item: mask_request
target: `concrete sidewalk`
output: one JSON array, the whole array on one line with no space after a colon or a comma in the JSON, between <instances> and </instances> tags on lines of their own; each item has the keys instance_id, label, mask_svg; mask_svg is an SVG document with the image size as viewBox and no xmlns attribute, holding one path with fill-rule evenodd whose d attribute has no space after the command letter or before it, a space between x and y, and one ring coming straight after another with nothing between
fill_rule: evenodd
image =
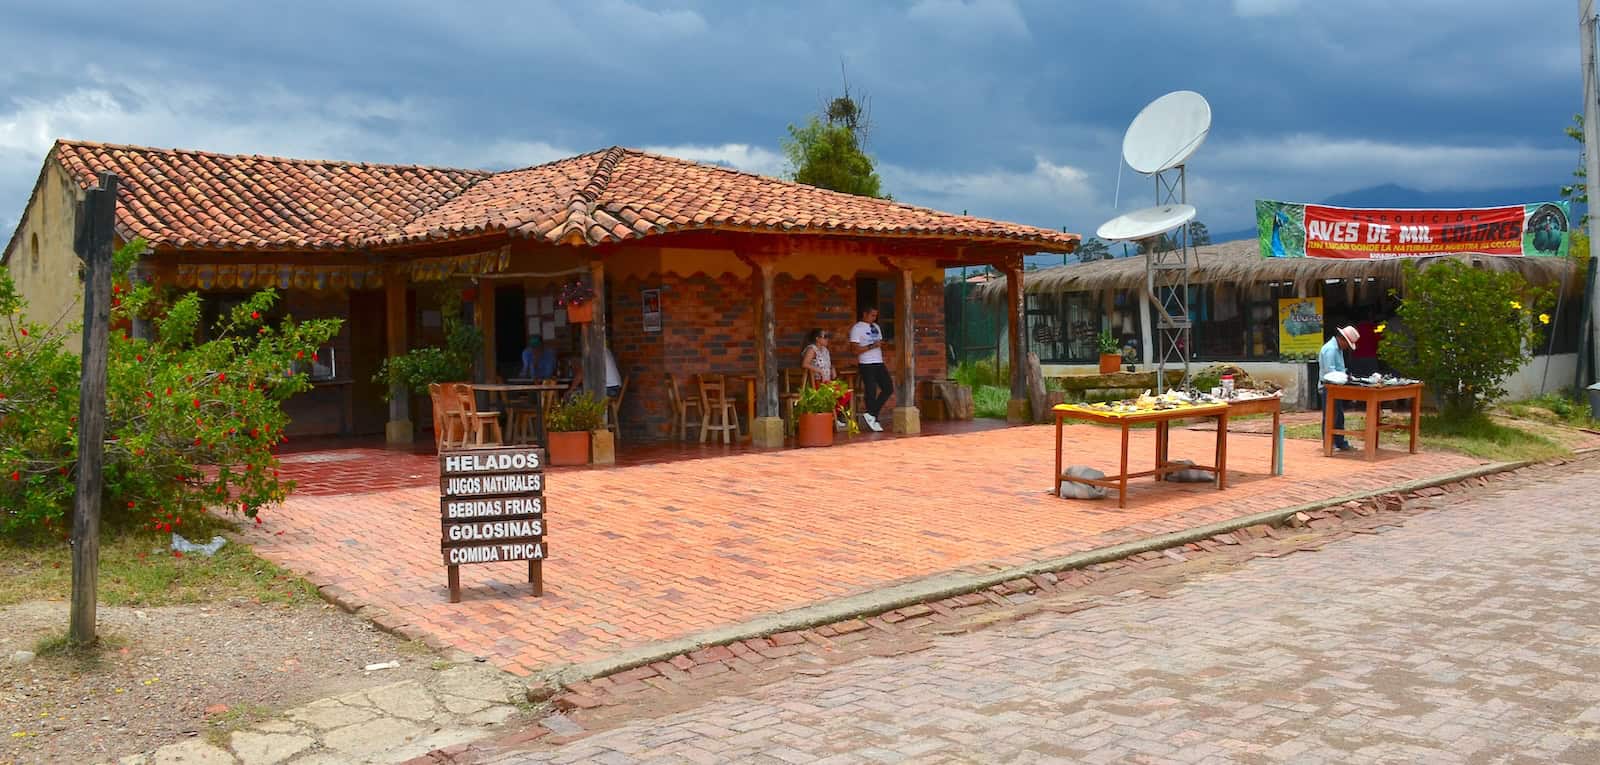
<instances>
[{"instance_id":1,"label":"concrete sidewalk","mask_svg":"<svg viewBox=\"0 0 1600 765\"><path fill-rule=\"evenodd\" d=\"M463 567L464 602L448 604L438 545L437 478L432 458L398 455L360 466L329 460L341 470L415 476L414 485L340 496L322 485L316 495L296 497L247 535L260 554L302 574L348 608L359 608L381 625L438 647L481 657L512 673L525 676L554 666L599 660L650 644L940 574L989 571L1474 467L1481 462L1455 454L1387 454L1371 464L1349 456L1323 458L1313 442L1286 443L1286 477L1269 477L1270 439L1239 434L1230 440L1230 489L1193 484L1132 483L1126 511L1109 501L1069 501L1051 497L1052 427L1023 428L552 475L548 495L550 529L545 598L530 597L518 564ZM1080 424L1066 429L1068 461L1112 470L1118 432ZM1210 454L1214 434L1173 431L1173 456ZM1142 465L1153 452L1153 431L1135 432L1130 455Z\"/></svg>"}]
</instances>

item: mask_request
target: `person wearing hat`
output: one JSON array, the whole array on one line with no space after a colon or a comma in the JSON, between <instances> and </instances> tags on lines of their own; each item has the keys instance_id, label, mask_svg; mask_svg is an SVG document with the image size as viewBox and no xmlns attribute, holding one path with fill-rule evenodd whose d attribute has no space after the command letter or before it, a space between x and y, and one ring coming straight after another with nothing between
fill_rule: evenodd
<instances>
[{"instance_id":1,"label":"person wearing hat","mask_svg":"<svg viewBox=\"0 0 1600 765\"><path fill-rule=\"evenodd\" d=\"M1319 369L1318 392L1322 399L1325 407L1330 405L1325 396L1325 382L1329 381L1330 374L1338 374L1332 381L1338 384L1348 381L1348 373L1344 353L1355 348L1360 338L1359 332L1353 326L1342 326L1321 348L1319 354ZM1343 410L1334 404L1333 419L1333 428L1337 431L1345 428ZM1353 448L1343 434L1335 434L1333 441L1334 447L1341 451L1348 451Z\"/></svg>"},{"instance_id":2,"label":"person wearing hat","mask_svg":"<svg viewBox=\"0 0 1600 765\"><path fill-rule=\"evenodd\" d=\"M519 376L523 378L542 380L550 379L556 377L557 361L554 349L543 345L541 335L530 335L522 355L522 365Z\"/></svg>"}]
</instances>

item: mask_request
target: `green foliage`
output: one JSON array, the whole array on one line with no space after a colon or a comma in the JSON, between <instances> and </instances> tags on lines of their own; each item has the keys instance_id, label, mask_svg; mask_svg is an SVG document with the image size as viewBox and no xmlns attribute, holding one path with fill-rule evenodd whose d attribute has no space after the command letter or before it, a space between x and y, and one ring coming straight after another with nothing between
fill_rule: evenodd
<instances>
[{"instance_id":1,"label":"green foliage","mask_svg":"<svg viewBox=\"0 0 1600 765\"><path fill-rule=\"evenodd\" d=\"M130 269L145 246L137 239L116 253L106 397L103 520L110 526L148 521L155 529L169 530L209 507L225 507L252 517L263 507L282 501L293 486L278 479L275 451L287 422L281 401L310 387L308 378L293 368L338 333L339 320L284 321L274 327L262 319L278 299L271 289L254 294L211 327L202 327L200 297L128 281ZM80 361L74 350L64 346L66 328L24 321L25 303L7 273L0 276L0 501L0 533L66 533L75 489ZM136 316L152 323L152 340L133 338L123 328Z\"/></svg>"},{"instance_id":2,"label":"green foliage","mask_svg":"<svg viewBox=\"0 0 1600 765\"><path fill-rule=\"evenodd\" d=\"M852 390L843 381L835 379L829 382L802 389L794 406L794 411L798 414L808 414L833 413L842 401L848 406Z\"/></svg>"},{"instance_id":3,"label":"green foliage","mask_svg":"<svg viewBox=\"0 0 1600 765\"><path fill-rule=\"evenodd\" d=\"M1548 290L1532 287L1516 272L1497 272L1447 260L1424 270L1409 262L1405 265L1406 294L1395 321L1388 324L1380 342L1380 357L1403 375L1423 380L1442 402L1445 419L1464 418L1481 411L1484 406L1505 393L1500 383L1529 358L1550 318L1546 312L1552 300Z\"/></svg>"},{"instance_id":4,"label":"green foliage","mask_svg":"<svg viewBox=\"0 0 1600 765\"><path fill-rule=\"evenodd\" d=\"M1120 346L1116 337L1110 330L1106 329L1101 331L1096 338L1096 344L1098 352L1103 355L1108 354L1120 354Z\"/></svg>"},{"instance_id":5,"label":"green foliage","mask_svg":"<svg viewBox=\"0 0 1600 765\"><path fill-rule=\"evenodd\" d=\"M997 368L993 362L988 360L980 360L975 362L963 362L957 365L950 373L951 378L975 391L979 388L985 386L1009 386L1009 368L1003 365Z\"/></svg>"},{"instance_id":6,"label":"green foliage","mask_svg":"<svg viewBox=\"0 0 1600 765\"><path fill-rule=\"evenodd\" d=\"M552 432L585 432L597 430L603 427L606 403L587 390L571 396L546 414L546 428Z\"/></svg>"},{"instance_id":7,"label":"green foliage","mask_svg":"<svg viewBox=\"0 0 1600 765\"><path fill-rule=\"evenodd\" d=\"M973 388L974 413L975 417L1001 419L1006 418L1010 395L1009 388L990 385Z\"/></svg>"},{"instance_id":8,"label":"green foliage","mask_svg":"<svg viewBox=\"0 0 1600 765\"><path fill-rule=\"evenodd\" d=\"M1193 220L1188 225L1188 236L1190 244L1197 246L1203 246L1212 244L1211 236L1207 227L1204 223L1198 220Z\"/></svg>"},{"instance_id":9,"label":"green foliage","mask_svg":"<svg viewBox=\"0 0 1600 765\"><path fill-rule=\"evenodd\" d=\"M1080 263L1087 263L1114 257L1107 243L1097 237L1091 236L1081 241L1076 251Z\"/></svg>"},{"instance_id":10,"label":"green foliage","mask_svg":"<svg viewBox=\"0 0 1600 765\"><path fill-rule=\"evenodd\" d=\"M470 379L475 361L482 350L483 338L481 331L461 319L460 294L447 286L439 289L436 296L441 314L445 341L443 347L428 346L412 349L397 357L384 359L372 381L392 386L397 384L415 394L424 394L432 383L457 382ZM386 391L385 399L392 395Z\"/></svg>"},{"instance_id":11,"label":"green foliage","mask_svg":"<svg viewBox=\"0 0 1600 765\"><path fill-rule=\"evenodd\" d=\"M1573 118L1573 124L1564 129L1565 134L1579 143L1580 147L1580 160L1578 168L1571 174L1578 180L1570 185L1561 186L1561 195L1575 204L1587 204L1586 166L1583 162L1582 148L1584 143L1584 119L1582 114L1575 114ZM1586 213L1578 222L1576 228L1586 225L1588 218Z\"/></svg>"},{"instance_id":12,"label":"green foliage","mask_svg":"<svg viewBox=\"0 0 1600 765\"><path fill-rule=\"evenodd\" d=\"M856 129L847 124L826 123L814 116L802 127L788 126L789 139L783 142L783 149L790 165L791 179L797 182L845 193L887 199L881 188L881 180L875 169L875 162L863 149Z\"/></svg>"}]
</instances>

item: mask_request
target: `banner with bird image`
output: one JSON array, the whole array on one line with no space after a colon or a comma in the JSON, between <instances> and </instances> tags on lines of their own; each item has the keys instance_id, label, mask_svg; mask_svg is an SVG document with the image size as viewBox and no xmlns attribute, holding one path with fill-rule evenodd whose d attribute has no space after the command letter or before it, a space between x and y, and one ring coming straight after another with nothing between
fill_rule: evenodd
<instances>
[{"instance_id":1,"label":"banner with bird image","mask_svg":"<svg viewBox=\"0 0 1600 765\"><path fill-rule=\"evenodd\" d=\"M1303 257L1371 260L1471 253L1511 257L1559 257L1568 255L1570 207L1566 201L1483 208L1441 209L1360 209L1260 200L1256 202L1259 244L1263 258L1290 258Z\"/></svg>"}]
</instances>

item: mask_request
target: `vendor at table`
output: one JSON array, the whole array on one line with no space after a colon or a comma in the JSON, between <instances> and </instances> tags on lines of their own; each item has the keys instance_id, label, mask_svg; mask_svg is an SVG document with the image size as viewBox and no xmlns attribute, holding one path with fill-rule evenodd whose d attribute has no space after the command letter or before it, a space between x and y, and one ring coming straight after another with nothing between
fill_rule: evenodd
<instances>
[{"instance_id":1,"label":"vendor at table","mask_svg":"<svg viewBox=\"0 0 1600 765\"><path fill-rule=\"evenodd\" d=\"M553 379L556 375L558 360L555 350L551 347L543 345L542 337L538 335L530 335L527 345L522 354L522 364L519 373L519 377L542 380Z\"/></svg>"},{"instance_id":2,"label":"vendor at table","mask_svg":"<svg viewBox=\"0 0 1600 765\"><path fill-rule=\"evenodd\" d=\"M1352 326L1342 326L1321 348L1319 354L1319 370L1318 391L1323 400L1323 407L1334 406L1333 415L1333 428L1337 431L1345 428L1343 410L1326 397L1324 383L1329 382L1342 384L1348 381L1348 370L1344 356L1345 352L1355 348L1360 338L1359 332ZM1336 434L1333 439L1334 447L1342 452L1354 449L1343 434ZM1325 429L1327 418L1325 414L1323 420ZM1336 374L1330 381L1330 374Z\"/></svg>"}]
</instances>

